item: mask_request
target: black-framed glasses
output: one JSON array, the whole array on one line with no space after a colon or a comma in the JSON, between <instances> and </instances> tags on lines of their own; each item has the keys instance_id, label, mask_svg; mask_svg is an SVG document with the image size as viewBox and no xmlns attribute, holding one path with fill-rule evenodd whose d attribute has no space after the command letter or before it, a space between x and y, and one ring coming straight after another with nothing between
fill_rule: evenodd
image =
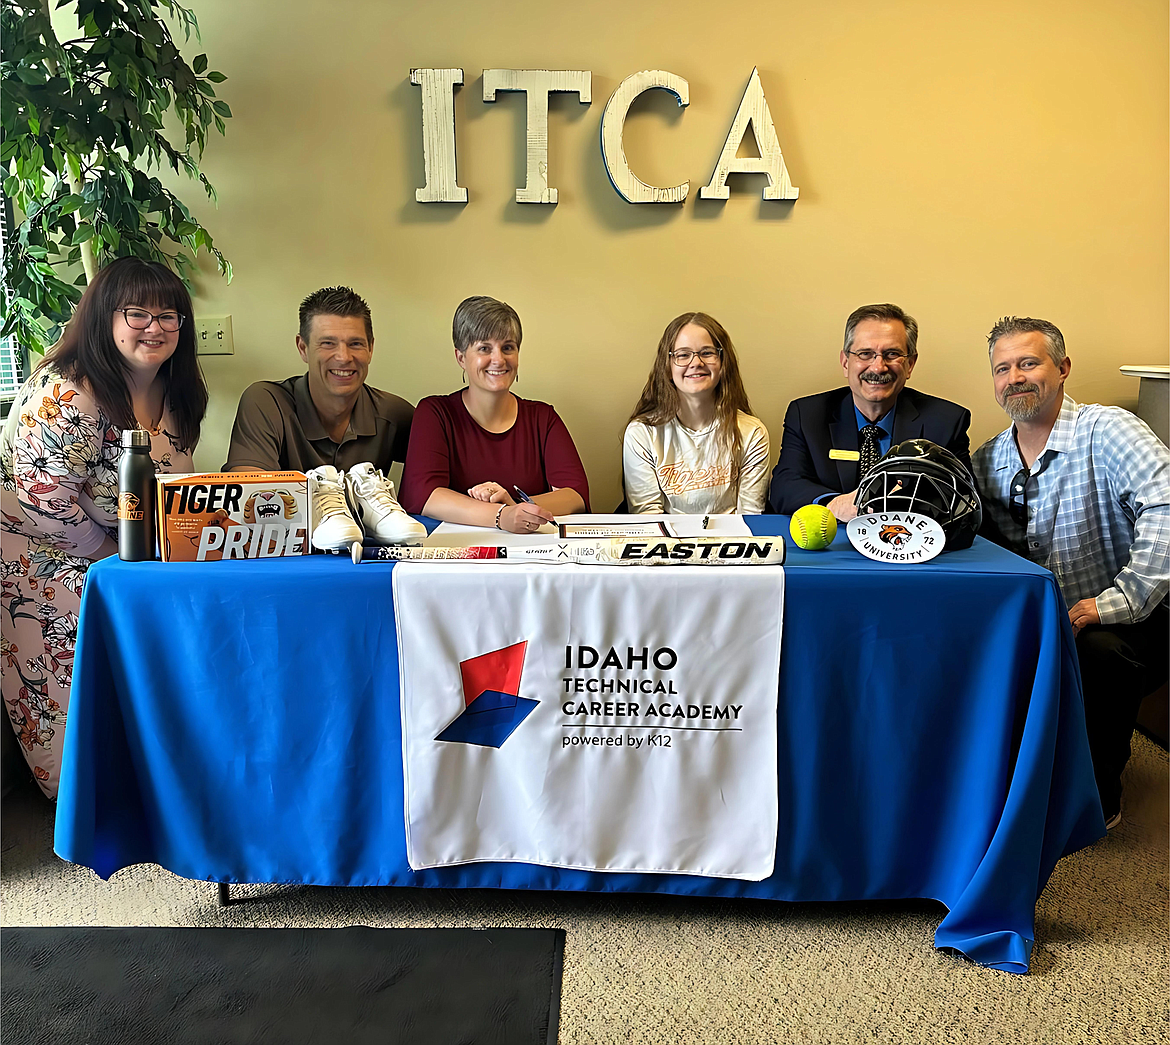
<instances>
[{"instance_id":1,"label":"black-framed glasses","mask_svg":"<svg viewBox=\"0 0 1170 1045\"><path fill-rule=\"evenodd\" d=\"M670 353L671 360L678 366L688 366L696 355L702 363L709 365L721 359L723 352L722 348L705 348L697 351L687 350L675 350Z\"/></svg>"},{"instance_id":2,"label":"black-framed glasses","mask_svg":"<svg viewBox=\"0 0 1170 1045\"><path fill-rule=\"evenodd\" d=\"M1031 475L1027 468L1022 468L1013 476L1009 486L1009 513L1013 521L1019 525L1027 527L1028 522L1027 495L1027 483Z\"/></svg>"},{"instance_id":3,"label":"black-framed glasses","mask_svg":"<svg viewBox=\"0 0 1170 1045\"><path fill-rule=\"evenodd\" d=\"M879 352L869 349L854 351L850 349L846 352L861 362L866 365L873 363L879 355L887 365L897 365L903 362L909 357L907 353L900 350L892 349Z\"/></svg>"},{"instance_id":4,"label":"black-framed glasses","mask_svg":"<svg viewBox=\"0 0 1170 1045\"><path fill-rule=\"evenodd\" d=\"M155 315L146 310L137 308L120 308L113 311L123 313L127 325L134 329L141 330L147 329L153 321L157 320L161 329L167 332L175 332L179 330L185 317L181 313L170 311Z\"/></svg>"}]
</instances>

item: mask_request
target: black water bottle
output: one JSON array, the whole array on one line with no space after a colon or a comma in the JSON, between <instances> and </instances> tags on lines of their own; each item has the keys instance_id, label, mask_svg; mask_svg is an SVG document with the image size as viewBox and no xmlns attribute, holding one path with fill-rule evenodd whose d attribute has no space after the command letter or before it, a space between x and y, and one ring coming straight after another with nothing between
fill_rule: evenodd
<instances>
[{"instance_id":1,"label":"black water bottle","mask_svg":"<svg viewBox=\"0 0 1170 1045\"><path fill-rule=\"evenodd\" d=\"M139 429L125 429L122 434L122 453L119 465L118 540L120 558L129 561L145 561L155 559L155 532L154 509L155 469L150 455L151 437L147 431Z\"/></svg>"}]
</instances>

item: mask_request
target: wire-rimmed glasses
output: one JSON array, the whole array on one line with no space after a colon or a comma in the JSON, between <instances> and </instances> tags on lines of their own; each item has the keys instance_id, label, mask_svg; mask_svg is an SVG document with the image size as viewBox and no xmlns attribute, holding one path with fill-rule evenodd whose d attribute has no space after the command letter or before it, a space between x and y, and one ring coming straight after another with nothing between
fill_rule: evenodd
<instances>
[{"instance_id":1,"label":"wire-rimmed glasses","mask_svg":"<svg viewBox=\"0 0 1170 1045\"><path fill-rule=\"evenodd\" d=\"M675 365L682 367L689 365L696 356L702 364L711 365L721 358L724 351L720 348L708 347L696 351L688 350L675 350L670 353L670 358Z\"/></svg>"}]
</instances>

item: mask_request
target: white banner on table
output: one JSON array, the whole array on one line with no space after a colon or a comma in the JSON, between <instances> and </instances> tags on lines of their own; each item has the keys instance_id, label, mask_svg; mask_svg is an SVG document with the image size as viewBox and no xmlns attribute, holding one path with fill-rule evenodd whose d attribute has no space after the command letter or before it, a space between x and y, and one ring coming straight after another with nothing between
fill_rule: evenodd
<instances>
[{"instance_id":1,"label":"white banner on table","mask_svg":"<svg viewBox=\"0 0 1170 1045\"><path fill-rule=\"evenodd\" d=\"M421 562L398 564L392 573L400 667L407 854L412 869L485 861L510 861L603 871L673 872L761 881L773 871L777 828L777 698L783 603L783 570L779 567L678 568L502 565L456 566Z\"/></svg>"}]
</instances>

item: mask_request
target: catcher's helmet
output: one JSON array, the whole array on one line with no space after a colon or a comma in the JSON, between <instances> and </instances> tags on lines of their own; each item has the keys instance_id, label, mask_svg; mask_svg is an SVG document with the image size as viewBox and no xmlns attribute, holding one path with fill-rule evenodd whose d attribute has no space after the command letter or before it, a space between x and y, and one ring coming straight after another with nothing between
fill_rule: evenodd
<instances>
[{"instance_id":1,"label":"catcher's helmet","mask_svg":"<svg viewBox=\"0 0 1170 1045\"><path fill-rule=\"evenodd\" d=\"M911 439L893 446L861 480L856 498L858 515L888 512L913 512L933 518L942 526L946 539L945 551L970 547L983 519L981 505L972 477L965 466L948 450L926 439Z\"/></svg>"}]
</instances>

